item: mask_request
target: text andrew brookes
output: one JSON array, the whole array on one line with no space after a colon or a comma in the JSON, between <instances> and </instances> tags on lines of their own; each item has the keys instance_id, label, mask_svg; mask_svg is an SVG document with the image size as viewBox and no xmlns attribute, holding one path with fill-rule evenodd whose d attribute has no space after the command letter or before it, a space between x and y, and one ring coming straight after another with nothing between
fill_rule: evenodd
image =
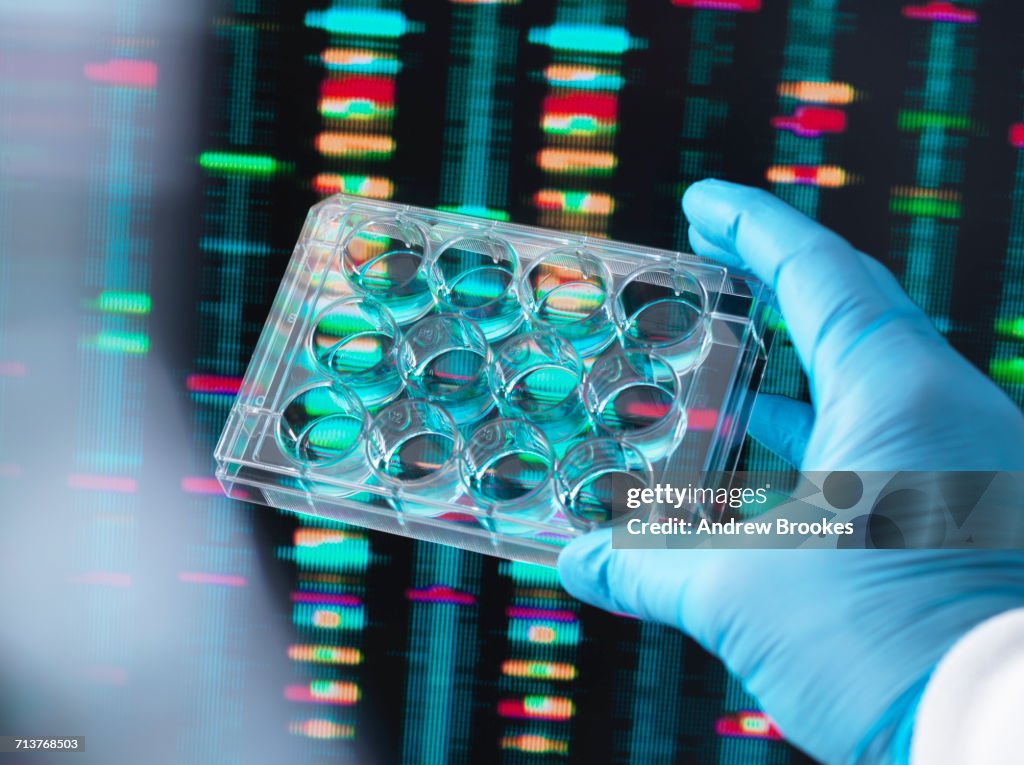
<instances>
[{"instance_id":1,"label":"text andrew brookes","mask_svg":"<svg viewBox=\"0 0 1024 765\"><path fill-rule=\"evenodd\" d=\"M756 536L815 535L850 535L854 533L854 524L850 522L836 522L825 519L814 522L796 522L780 518L770 521L739 521L732 519L722 522L712 521L705 519L691 521L677 518L671 518L658 521L644 521L635 518L628 521L625 526L627 533L634 535L739 535Z\"/></svg>"},{"instance_id":2,"label":"text andrew brookes","mask_svg":"<svg viewBox=\"0 0 1024 765\"><path fill-rule=\"evenodd\" d=\"M818 472L735 472L728 488L717 488L710 503L707 498L709 479L696 474L691 484L664 485L659 498L654 486L646 496L631 482L613 486L612 547L624 549L709 548L734 549L1024 549L1024 472L991 472L824 471ZM735 501L743 505L736 513Z\"/></svg>"}]
</instances>

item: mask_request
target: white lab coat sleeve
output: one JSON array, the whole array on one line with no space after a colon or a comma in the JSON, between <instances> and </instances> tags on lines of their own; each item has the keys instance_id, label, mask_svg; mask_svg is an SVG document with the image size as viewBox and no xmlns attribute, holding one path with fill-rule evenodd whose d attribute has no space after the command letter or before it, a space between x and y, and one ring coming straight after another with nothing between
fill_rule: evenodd
<instances>
[{"instance_id":1,"label":"white lab coat sleeve","mask_svg":"<svg viewBox=\"0 0 1024 765\"><path fill-rule=\"evenodd\" d=\"M911 744L910 765L921 765L983 763L990 765L1024 762L1024 740L1021 736L1021 721L1024 710L1024 609L1014 609L987 620L974 628L959 640L941 660L927 684L917 710Z\"/></svg>"}]
</instances>

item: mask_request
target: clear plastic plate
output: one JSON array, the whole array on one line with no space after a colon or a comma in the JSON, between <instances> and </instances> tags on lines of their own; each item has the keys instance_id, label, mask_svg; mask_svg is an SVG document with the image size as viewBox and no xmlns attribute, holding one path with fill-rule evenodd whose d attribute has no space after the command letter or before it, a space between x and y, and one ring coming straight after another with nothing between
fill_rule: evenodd
<instances>
[{"instance_id":1,"label":"clear plastic plate","mask_svg":"<svg viewBox=\"0 0 1024 765\"><path fill-rule=\"evenodd\" d=\"M773 295L760 281L690 255L337 194L312 207L217 448L218 477L227 492L280 508L519 560L553 564L560 548L577 535L631 518L625 508L625 492L659 483L716 487L729 485L773 335ZM693 512L712 514L715 508L698 506Z\"/></svg>"}]
</instances>

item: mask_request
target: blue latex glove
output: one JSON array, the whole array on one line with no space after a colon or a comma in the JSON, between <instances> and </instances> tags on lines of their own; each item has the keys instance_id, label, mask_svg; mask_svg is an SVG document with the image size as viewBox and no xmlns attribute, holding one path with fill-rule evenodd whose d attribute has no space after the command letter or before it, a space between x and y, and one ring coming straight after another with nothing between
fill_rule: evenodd
<instances>
[{"instance_id":1,"label":"blue latex glove","mask_svg":"<svg viewBox=\"0 0 1024 765\"><path fill-rule=\"evenodd\" d=\"M791 742L827 763L906 761L916 704L932 670L948 648L973 626L1000 612L1024 605L1024 555L1011 551L763 550L613 550L607 530L574 540L561 554L558 570L567 589L577 597L604 608L679 627L720 658L741 679ZM752 271L775 288L798 355L809 376L814 406L775 396L759 396L750 430L760 442L805 470L1024 470L1024 418L1013 402L950 347L882 265L853 249L847 242L766 192L719 181L703 181L688 188L683 200L695 253Z\"/></svg>"}]
</instances>

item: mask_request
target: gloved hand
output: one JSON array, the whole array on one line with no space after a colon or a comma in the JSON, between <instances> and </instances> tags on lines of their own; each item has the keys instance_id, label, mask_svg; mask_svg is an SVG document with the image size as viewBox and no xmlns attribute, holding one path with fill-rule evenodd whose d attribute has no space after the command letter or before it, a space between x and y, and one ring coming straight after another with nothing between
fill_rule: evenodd
<instances>
[{"instance_id":1,"label":"gloved hand","mask_svg":"<svg viewBox=\"0 0 1024 765\"><path fill-rule=\"evenodd\" d=\"M737 674L790 741L826 763L906 762L916 705L936 663L957 639L990 616L1024 605L1024 555L1014 551L766 550L613 550L608 530L582 536L561 553L558 570L568 591L597 606L680 627ZM690 187L682 200L695 253L753 272L776 289L785 322L810 382L814 407L777 396L760 396L752 415L751 432L763 444L805 470L1024 470L1024 414L993 384L952 349L884 267L767 192L718 181L703 181Z\"/></svg>"}]
</instances>

